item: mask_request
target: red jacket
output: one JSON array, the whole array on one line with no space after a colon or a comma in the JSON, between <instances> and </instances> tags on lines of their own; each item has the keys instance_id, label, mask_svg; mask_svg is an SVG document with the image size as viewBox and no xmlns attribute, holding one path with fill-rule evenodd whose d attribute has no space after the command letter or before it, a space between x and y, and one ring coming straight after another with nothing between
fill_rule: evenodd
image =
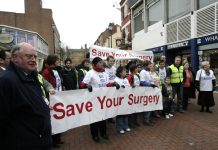
<instances>
[{"instance_id":1,"label":"red jacket","mask_svg":"<svg viewBox=\"0 0 218 150\"><path fill-rule=\"evenodd\" d=\"M50 67L46 67L42 72L42 76L51 84L52 84L52 85L55 90L56 86L56 79L53 72Z\"/></svg>"}]
</instances>

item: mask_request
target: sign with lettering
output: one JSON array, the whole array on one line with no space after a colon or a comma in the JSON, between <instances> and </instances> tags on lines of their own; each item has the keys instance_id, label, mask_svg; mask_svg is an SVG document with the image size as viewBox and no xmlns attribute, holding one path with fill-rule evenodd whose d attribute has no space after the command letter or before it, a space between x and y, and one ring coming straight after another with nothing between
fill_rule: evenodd
<instances>
[{"instance_id":1,"label":"sign with lettering","mask_svg":"<svg viewBox=\"0 0 218 150\"><path fill-rule=\"evenodd\" d=\"M182 42L176 43L168 45L167 44L167 49L171 49L185 47L190 46L190 41L184 41Z\"/></svg>"},{"instance_id":2,"label":"sign with lettering","mask_svg":"<svg viewBox=\"0 0 218 150\"><path fill-rule=\"evenodd\" d=\"M55 134L67 131L67 130L81 126L86 125L103 120L121 115L130 114L140 112L158 110L163 110L162 97L161 91L159 88L143 87L134 87L136 88L129 87L121 88L117 91L115 87L103 87L101 88L93 88L93 92L90 92L86 89L66 91L59 92L54 95L51 95L50 100L50 105L53 109L51 111L52 133Z\"/></svg>"},{"instance_id":3,"label":"sign with lettering","mask_svg":"<svg viewBox=\"0 0 218 150\"><path fill-rule=\"evenodd\" d=\"M151 51L143 51L127 50L123 50L110 48L93 45L93 46L90 47L90 58L92 59L96 57L100 57L105 60L106 60L107 56L111 55L112 56L116 59L119 60L127 59L125 60L132 59L148 60L152 62L153 62L153 52Z\"/></svg>"},{"instance_id":4,"label":"sign with lettering","mask_svg":"<svg viewBox=\"0 0 218 150\"><path fill-rule=\"evenodd\" d=\"M197 45L205 45L210 43L214 43L218 42L218 34L215 34L211 35L203 37L197 39Z\"/></svg>"}]
</instances>

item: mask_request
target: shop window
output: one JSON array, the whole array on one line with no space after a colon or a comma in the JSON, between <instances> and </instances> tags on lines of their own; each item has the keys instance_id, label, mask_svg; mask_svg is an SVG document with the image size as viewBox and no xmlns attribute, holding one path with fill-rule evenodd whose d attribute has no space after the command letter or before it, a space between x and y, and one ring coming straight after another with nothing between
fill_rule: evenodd
<instances>
[{"instance_id":1,"label":"shop window","mask_svg":"<svg viewBox=\"0 0 218 150\"><path fill-rule=\"evenodd\" d=\"M134 28L134 33L136 33L144 29L144 14L143 5L142 3L139 7L134 10L133 9L133 14Z\"/></svg>"},{"instance_id":2,"label":"shop window","mask_svg":"<svg viewBox=\"0 0 218 150\"><path fill-rule=\"evenodd\" d=\"M168 10L167 8L168 12L167 11L168 15L168 22L170 22L179 18L189 13L190 13L191 1L189 0L167 0Z\"/></svg>"},{"instance_id":3,"label":"shop window","mask_svg":"<svg viewBox=\"0 0 218 150\"><path fill-rule=\"evenodd\" d=\"M213 3L218 2L218 0L198 0L198 8L200 9L209 5Z\"/></svg>"},{"instance_id":4,"label":"shop window","mask_svg":"<svg viewBox=\"0 0 218 150\"><path fill-rule=\"evenodd\" d=\"M159 0L154 0L156 1L151 1L148 5L147 3L148 15L149 26L154 24L158 22L162 19L161 16L162 16L161 13L161 1Z\"/></svg>"}]
</instances>

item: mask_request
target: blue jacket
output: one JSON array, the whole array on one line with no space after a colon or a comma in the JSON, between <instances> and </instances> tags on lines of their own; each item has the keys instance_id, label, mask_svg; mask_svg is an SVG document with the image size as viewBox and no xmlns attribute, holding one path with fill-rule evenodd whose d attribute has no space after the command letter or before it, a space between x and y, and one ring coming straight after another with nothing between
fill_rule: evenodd
<instances>
[{"instance_id":1,"label":"blue jacket","mask_svg":"<svg viewBox=\"0 0 218 150\"><path fill-rule=\"evenodd\" d=\"M9 150L20 149L26 149L30 150L34 148L42 149L44 147L49 147L52 143L51 136L51 132L50 111L44 100L42 91L39 82L37 78L37 72L33 72L31 75L27 76L21 69L17 67L11 62L7 70L3 72L0 76L0 143L1 149Z\"/></svg>"}]
</instances>

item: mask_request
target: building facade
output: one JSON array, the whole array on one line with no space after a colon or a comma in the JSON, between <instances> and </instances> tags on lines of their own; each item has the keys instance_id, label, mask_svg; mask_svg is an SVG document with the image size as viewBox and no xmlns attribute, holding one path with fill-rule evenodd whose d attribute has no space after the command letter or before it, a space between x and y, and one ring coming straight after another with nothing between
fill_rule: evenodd
<instances>
[{"instance_id":1,"label":"building facade","mask_svg":"<svg viewBox=\"0 0 218 150\"><path fill-rule=\"evenodd\" d=\"M12 46L22 42L26 42L30 44L36 49L37 53L37 61L38 69L40 70L42 66L43 62L43 61L48 55L48 45L45 39L41 37L38 33L22 29L4 25L0 25L0 49L5 50L11 50Z\"/></svg>"},{"instance_id":2,"label":"building facade","mask_svg":"<svg viewBox=\"0 0 218 150\"><path fill-rule=\"evenodd\" d=\"M120 45L121 49L125 49L130 50L132 49L132 43L131 26L131 13L129 5L128 0L122 0L120 1L121 15L121 27L122 37L120 43Z\"/></svg>"},{"instance_id":3,"label":"building facade","mask_svg":"<svg viewBox=\"0 0 218 150\"><path fill-rule=\"evenodd\" d=\"M157 56L162 54L166 54L168 64L173 63L173 60L176 55L182 56L183 60L189 61L193 70L193 71L197 71L202 61L207 60L211 62L211 67L215 72L217 79L218 77L218 62L216 62L216 58L218 58L218 23L217 19L218 11L218 0L150 0L129 0L129 5L131 9L132 15L132 45L134 50L152 50L155 54Z\"/></svg>"},{"instance_id":4,"label":"building facade","mask_svg":"<svg viewBox=\"0 0 218 150\"><path fill-rule=\"evenodd\" d=\"M42 8L42 4L41 0L24 0L25 4L25 14L21 13L5 12L0 12L0 24L6 25L31 31L36 32L43 37L47 41L48 45L49 54L54 54L54 53L60 56L60 37L59 33L52 16L52 10L50 9L46 9Z\"/></svg>"},{"instance_id":5,"label":"building facade","mask_svg":"<svg viewBox=\"0 0 218 150\"><path fill-rule=\"evenodd\" d=\"M111 30L110 28L106 28L105 31L102 32L97 39L94 44L99 46L113 48L121 49L122 34L120 25L115 24L111 23L110 22Z\"/></svg>"}]
</instances>

